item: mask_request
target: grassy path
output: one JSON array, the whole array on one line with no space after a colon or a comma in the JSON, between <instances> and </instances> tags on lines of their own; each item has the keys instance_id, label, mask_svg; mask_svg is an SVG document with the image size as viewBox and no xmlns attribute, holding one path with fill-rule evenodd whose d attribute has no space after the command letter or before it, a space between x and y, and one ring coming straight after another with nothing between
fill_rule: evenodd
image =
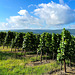
<instances>
[{"instance_id":1,"label":"grassy path","mask_svg":"<svg viewBox=\"0 0 75 75\"><path fill-rule=\"evenodd\" d=\"M37 61L36 60L36 55L28 55L25 57L16 57L16 53L13 53L9 51L11 50L5 51L7 50L1 50L0 53L0 75L29 75L27 74L31 75L35 75L35 74L39 75L47 73L51 70L53 70L60 67L59 66L56 62L57 61L49 60L48 59L48 63L47 61L46 63L44 59L41 65L40 60L39 62L40 58L40 57L39 55L37 59L39 60ZM20 55L22 53L17 53L17 55ZM35 60L36 62L34 62Z\"/></svg>"},{"instance_id":2,"label":"grassy path","mask_svg":"<svg viewBox=\"0 0 75 75\"><path fill-rule=\"evenodd\" d=\"M22 54L20 52L16 52L15 54L15 52L11 52L9 47L7 50L7 48L3 49L2 48L1 46L0 48L0 75L40 75L44 74L45 75L49 75L49 72L57 69L60 69L60 65L58 64L57 63L55 60L48 60L47 63L44 59L42 63L42 65L39 60L40 60L40 56L38 56L37 60L39 61L36 61L36 55L26 55L26 57L20 55ZM70 74L70 75L74 74L73 75L75 74L75 69L74 67L72 72L68 67L66 75ZM56 72L55 74L55 72L51 75L62 75L60 73L62 72L63 74L63 71L60 71Z\"/></svg>"},{"instance_id":3,"label":"grassy path","mask_svg":"<svg viewBox=\"0 0 75 75\"><path fill-rule=\"evenodd\" d=\"M68 66L67 68L67 72L65 73L64 74L64 70L56 72L55 72L51 75L75 75L75 67L71 67L73 68L71 70Z\"/></svg>"}]
</instances>

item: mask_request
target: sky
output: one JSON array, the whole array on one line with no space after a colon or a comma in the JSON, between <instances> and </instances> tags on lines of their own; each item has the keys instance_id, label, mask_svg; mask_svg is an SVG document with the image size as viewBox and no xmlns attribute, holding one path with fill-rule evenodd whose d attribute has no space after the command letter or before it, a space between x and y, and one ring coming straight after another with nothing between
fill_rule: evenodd
<instances>
[{"instance_id":1,"label":"sky","mask_svg":"<svg viewBox=\"0 0 75 75\"><path fill-rule=\"evenodd\" d=\"M16 29L50 29L52 30L65 28L68 29L75 29L75 0L0 0L0 30Z\"/></svg>"}]
</instances>

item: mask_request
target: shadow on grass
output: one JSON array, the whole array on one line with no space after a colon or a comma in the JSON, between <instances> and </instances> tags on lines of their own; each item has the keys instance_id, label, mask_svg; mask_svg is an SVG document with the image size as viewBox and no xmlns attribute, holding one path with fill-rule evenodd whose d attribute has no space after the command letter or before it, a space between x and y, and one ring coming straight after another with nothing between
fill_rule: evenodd
<instances>
[{"instance_id":1,"label":"shadow on grass","mask_svg":"<svg viewBox=\"0 0 75 75\"><path fill-rule=\"evenodd\" d=\"M0 60L7 60L9 58L14 58L19 59L23 59L23 57L21 56L24 56L20 54L22 53L15 53L5 52L1 52L0 50Z\"/></svg>"},{"instance_id":2,"label":"shadow on grass","mask_svg":"<svg viewBox=\"0 0 75 75\"><path fill-rule=\"evenodd\" d=\"M74 75L75 75L75 73L71 72L65 72L70 74L69 75L73 74Z\"/></svg>"}]
</instances>

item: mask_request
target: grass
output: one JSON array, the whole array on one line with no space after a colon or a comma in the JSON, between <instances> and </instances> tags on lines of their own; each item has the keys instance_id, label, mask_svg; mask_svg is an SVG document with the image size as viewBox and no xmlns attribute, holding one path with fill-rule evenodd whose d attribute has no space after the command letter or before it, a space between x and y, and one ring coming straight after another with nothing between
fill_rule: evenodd
<instances>
[{"instance_id":1,"label":"grass","mask_svg":"<svg viewBox=\"0 0 75 75\"><path fill-rule=\"evenodd\" d=\"M45 63L47 64L42 63L44 64L39 64L31 66L33 65L31 64L35 64L34 63L36 60L36 55L33 54L32 56L27 55L26 57L16 57L17 54L17 56L22 54L20 52L16 53L12 53L10 52L10 48L6 49L8 48L2 49L2 47L0 47L0 75L37 75L35 74L39 75L44 74L56 69L59 69L61 67L56 63L58 62L50 60L50 63ZM37 58L38 62L37 60L38 63L40 59L40 56L38 56Z\"/></svg>"},{"instance_id":2,"label":"grass","mask_svg":"<svg viewBox=\"0 0 75 75\"><path fill-rule=\"evenodd\" d=\"M56 62L45 64L35 66L31 67L33 66L28 66L28 67L24 65L28 62L22 60L16 59L7 59L9 60L4 61L6 60L0 61L0 75L20 75L33 74L37 74L37 75L49 72L50 70L54 70L55 69L60 67L56 64Z\"/></svg>"}]
</instances>

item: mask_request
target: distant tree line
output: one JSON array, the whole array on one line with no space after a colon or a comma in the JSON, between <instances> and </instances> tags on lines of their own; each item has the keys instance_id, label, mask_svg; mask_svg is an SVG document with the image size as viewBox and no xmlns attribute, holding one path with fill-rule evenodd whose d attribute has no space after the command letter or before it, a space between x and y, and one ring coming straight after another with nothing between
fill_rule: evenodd
<instances>
[{"instance_id":1,"label":"distant tree line","mask_svg":"<svg viewBox=\"0 0 75 75\"><path fill-rule=\"evenodd\" d=\"M32 32L22 33L24 32L17 33L19 32L10 32L12 31L4 32L0 32L0 46L3 46L3 49L6 45L8 47L6 48L11 47L11 52L13 47L14 48L16 52L16 49L22 49L22 53L23 51L25 56L26 54L26 52L29 51L35 51L37 53L37 57L39 53L41 55L41 59L40 59L42 63L42 55L46 54L46 56L50 56L51 59L56 59L61 62L61 66L63 61L64 61L64 69L66 73L66 64L65 60L69 60L70 61L69 65L71 68L71 61L72 63L74 59L75 61L75 36L71 35L69 31L64 28L61 33L62 34L58 34L52 33L52 34L45 32L41 34L33 34ZM62 65L61 68L62 70Z\"/></svg>"}]
</instances>

